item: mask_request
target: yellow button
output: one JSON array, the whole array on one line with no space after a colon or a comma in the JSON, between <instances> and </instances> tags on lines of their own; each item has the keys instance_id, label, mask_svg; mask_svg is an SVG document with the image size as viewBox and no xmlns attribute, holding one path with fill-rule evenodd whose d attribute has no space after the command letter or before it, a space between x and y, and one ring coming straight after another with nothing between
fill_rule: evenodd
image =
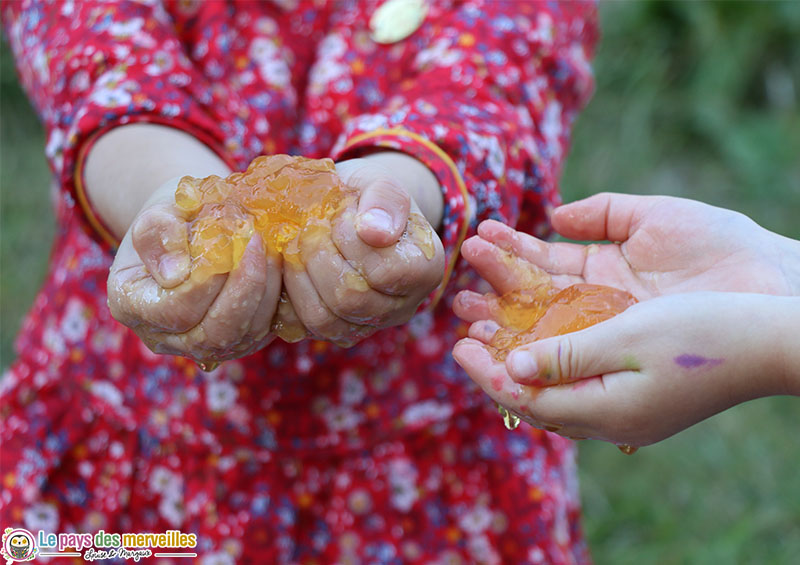
<instances>
[{"instance_id":1,"label":"yellow button","mask_svg":"<svg viewBox=\"0 0 800 565\"><path fill-rule=\"evenodd\" d=\"M375 11L370 20L371 37L376 42L382 44L391 44L407 38L419 28L425 19L428 9L427 0L388 0Z\"/></svg>"}]
</instances>

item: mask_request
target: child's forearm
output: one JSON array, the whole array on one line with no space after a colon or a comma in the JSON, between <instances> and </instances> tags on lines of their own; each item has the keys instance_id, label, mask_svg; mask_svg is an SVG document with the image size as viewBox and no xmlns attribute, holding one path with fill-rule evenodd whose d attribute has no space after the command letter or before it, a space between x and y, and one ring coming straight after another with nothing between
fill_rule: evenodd
<instances>
[{"instance_id":1,"label":"child's forearm","mask_svg":"<svg viewBox=\"0 0 800 565\"><path fill-rule=\"evenodd\" d=\"M377 161L391 171L393 177L401 187L407 190L434 229L438 229L442 221L443 209L443 194L437 178L427 166L415 158L405 153L394 151L382 151L366 156L365 159Z\"/></svg>"},{"instance_id":2,"label":"child's forearm","mask_svg":"<svg viewBox=\"0 0 800 565\"><path fill-rule=\"evenodd\" d=\"M98 139L87 156L85 171L86 190L92 205L106 226L119 238L125 234L134 218L153 191L170 178L186 175L204 177L213 174L224 176L230 173L230 169L216 153L194 137L174 128L152 124L134 124L113 129ZM404 153L386 151L367 156L390 169L400 185L407 189L430 223L436 228L440 225L443 211L443 196L436 177L423 163Z\"/></svg>"},{"instance_id":3,"label":"child's forearm","mask_svg":"<svg viewBox=\"0 0 800 565\"><path fill-rule=\"evenodd\" d=\"M185 175L203 177L213 174L224 176L230 173L230 169L216 153L194 137L177 129L153 124L132 124L112 129L97 140L87 156L85 168L85 180L88 197L96 213L115 236L121 239L127 231L136 215L150 195L168 179Z\"/></svg>"}]
</instances>

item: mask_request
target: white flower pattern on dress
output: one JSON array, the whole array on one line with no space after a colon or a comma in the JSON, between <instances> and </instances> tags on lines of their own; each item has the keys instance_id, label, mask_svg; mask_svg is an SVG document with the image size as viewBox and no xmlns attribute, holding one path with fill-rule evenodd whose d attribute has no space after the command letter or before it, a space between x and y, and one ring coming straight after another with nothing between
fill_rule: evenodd
<instances>
[{"instance_id":1,"label":"white flower pattern on dress","mask_svg":"<svg viewBox=\"0 0 800 565\"><path fill-rule=\"evenodd\" d=\"M156 531L185 526L198 534L198 562L463 562L585 562L585 547L580 538L573 452L568 442L529 429L507 434L491 405L456 365L448 352L465 329L448 308L456 289L475 284L457 249L481 219L492 217L541 236L547 233L547 211L558 203L558 177L574 116L592 89L589 66L594 30L593 6L575 2L429 1L429 15L412 37L392 45L376 45L368 28L373 2L161 2L46 2L22 0L2 3L3 22L24 86L47 128L46 153L58 184L58 235L50 273L16 344L21 355L0 384L4 410L0 430L5 462L0 511L54 532L98 528ZM263 351L205 374L187 359L153 354L130 332L109 317L105 287L112 252L95 233L81 199L80 165L96 136L112 127L149 121L186 130L240 170L259 153L290 153L341 160L381 149L404 151L427 164L443 189L444 214L440 231L450 267L437 307L431 296L408 325L382 331L348 351L322 342L273 343ZM512 550L502 539L525 540Z\"/></svg>"}]
</instances>

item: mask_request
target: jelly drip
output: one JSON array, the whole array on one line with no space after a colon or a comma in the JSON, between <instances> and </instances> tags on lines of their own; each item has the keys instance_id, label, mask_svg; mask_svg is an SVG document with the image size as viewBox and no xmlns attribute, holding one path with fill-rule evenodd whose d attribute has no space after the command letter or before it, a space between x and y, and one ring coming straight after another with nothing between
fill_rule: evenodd
<instances>
[{"instance_id":1,"label":"jelly drip","mask_svg":"<svg viewBox=\"0 0 800 565\"><path fill-rule=\"evenodd\" d=\"M198 361L197 364L202 371L206 372L210 372L216 369L220 365L220 361L212 361L209 360L205 361Z\"/></svg>"},{"instance_id":2,"label":"jelly drip","mask_svg":"<svg viewBox=\"0 0 800 565\"><path fill-rule=\"evenodd\" d=\"M498 404L498 411L501 415L505 426L508 430L512 430L516 429L519 425L521 421L519 417L511 412L501 405Z\"/></svg>"}]
</instances>

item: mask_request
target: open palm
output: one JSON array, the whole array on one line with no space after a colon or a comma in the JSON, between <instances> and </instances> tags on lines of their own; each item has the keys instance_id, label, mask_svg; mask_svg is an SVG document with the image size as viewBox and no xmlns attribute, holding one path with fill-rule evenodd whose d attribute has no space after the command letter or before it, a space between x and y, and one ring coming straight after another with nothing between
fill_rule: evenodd
<instances>
[{"instance_id":1,"label":"open palm","mask_svg":"<svg viewBox=\"0 0 800 565\"><path fill-rule=\"evenodd\" d=\"M524 288L543 270L550 274L555 285L561 287L583 282L611 286L626 290L642 301L659 295L696 291L728 291L788 295L796 292L799 280L787 274L797 268L783 264L782 245L789 241L765 230L744 215L689 200L660 196L649 197L604 193L559 208L553 213L552 223L557 232L570 239L614 242L602 244L548 243L493 221L485 222L479 227L479 237L468 240L463 247L464 256L499 293Z\"/></svg>"}]
</instances>

